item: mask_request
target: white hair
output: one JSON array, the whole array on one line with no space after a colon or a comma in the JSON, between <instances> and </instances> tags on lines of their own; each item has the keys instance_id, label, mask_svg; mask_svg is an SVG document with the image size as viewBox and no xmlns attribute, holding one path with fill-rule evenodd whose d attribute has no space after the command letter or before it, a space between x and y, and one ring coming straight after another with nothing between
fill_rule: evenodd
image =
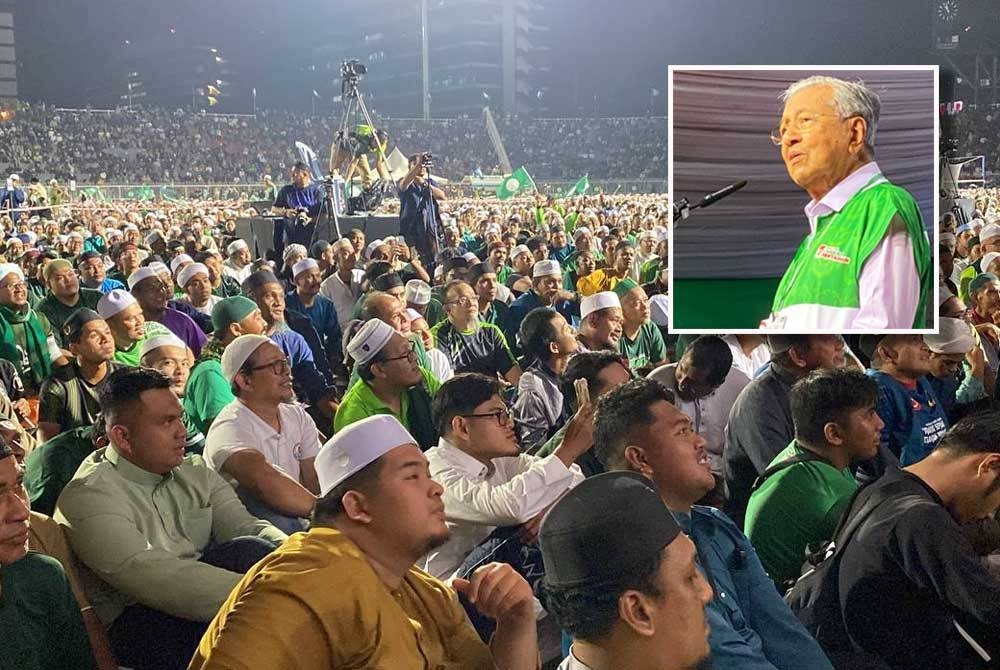
<instances>
[{"instance_id":1,"label":"white hair","mask_svg":"<svg viewBox=\"0 0 1000 670\"><path fill-rule=\"evenodd\" d=\"M802 89L815 85L827 85L833 88L833 100L841 119L859 115L866 123L866 131L864 139L865 148L874 155L874 143L881 107L879 96L862 81L852 82L834 77L817 75L794 82L780 96L781 102L787 102L789 98Z\"/></svg>"}]
</instances>

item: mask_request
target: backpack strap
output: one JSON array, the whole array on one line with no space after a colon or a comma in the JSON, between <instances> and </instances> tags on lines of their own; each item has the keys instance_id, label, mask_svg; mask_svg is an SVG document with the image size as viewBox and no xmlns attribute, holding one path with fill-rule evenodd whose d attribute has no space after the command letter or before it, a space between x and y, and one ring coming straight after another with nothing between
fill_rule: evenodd
<instances>
[{"instance_id":1,"label":"backpack strap","mask_svg":"<svg viewBox=\"0 0 1000 670\"><path fill-rule=\"evenodd\" d=\"M770 466L761 473L755 480L751 489L751 493L760 488L767 479L778 472L798 463L813 461L826 461L817 454L807 449L803 449L802 453L796 454L784 460Z\"/></svg>"}]
</instances>

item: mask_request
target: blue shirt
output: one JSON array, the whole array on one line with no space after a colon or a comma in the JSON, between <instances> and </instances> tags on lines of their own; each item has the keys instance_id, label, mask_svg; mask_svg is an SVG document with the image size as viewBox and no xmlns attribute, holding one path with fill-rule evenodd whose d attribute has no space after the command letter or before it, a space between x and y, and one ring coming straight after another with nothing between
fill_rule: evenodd
<instances>
[{"instance_id":1,"label":"blue shirt","mask_svg":"<svg viewBox=\"0 0 1000 670\"><path fill-rule=\"evenodd\" d=\"M549 247L549 259L556 260L562 265L567 257L576 251L575 247L569 244L559 249Z\"/></svg>"},{"instance_id":2,"label":"blue shirt","mask_svg":"<svg viewBox=\"0 0 1000 670\"><path fill-rule=\"evenodd\" d=\"M725 514L713 507L693 506L690 515L673 511L674 516L696 546L702 571L713 588L714 597L705 610L710 629L709 639L714 667L730 670L828 670L833 667L816 641L799 622L775 588L774 583L765 571L750 541Z\"/></svg>"},{"instance_id":3,"label":"blue shirt","mask_svg":"<svg viewBox=\"0 0 1000 670\"><path fill-rule=\"evenodd\" d=\"M520 347L516 337L521 323L530 311L536 308L544 306L538 294L532 289L525 292L515 300L511 304L503 321L502 328L508 344L516 355L520 355ZM564 317L569 324L579 325L580 306L579 301L558 300L552 307Z\"/></svg>"},{"instance_id":4,"label":"blue shirt","mask_svg":"<svg viewBox=\"0 0 1000 670\"><path fill-rule=\"evenodd\" d=\"M877 411L884 424L881 436L881 447L889 451L905 466L922 460L936 445L948 428L948 422L944 410L928 380L921 377L912 390L886 373L871 369L866 372L875 380L879 388Z\"/></svg>"},{"instance_id":5,"label":"blue shirt","mask_svg":"<svg viewBox=\"0 0 1000 670\"><path fill-rule=\"evenodd\" d=\"M109 278L106 278L97 288L102 294L106 294L113 290L118 289L127 290L125 284L117 280Z\"/></svg>"},{"instance_id":6,"label":"blue shirt","mask_svg":"<svg viewBox=\"0 0 1000 670\"><path fill-rule=\"evenodd\" d=\"M280 226L275 226L275 230L280 232L282 239L274 242L280 241L285 246L295 243L301 244L309 248L312 242L313 232L325 199L324 189L315 183L311 183L303 188L298 188L293 184L284 185L279 191L274 203L274 207L286 209L294 209L305 208L312 220L309 224L302 225L292 218L287 218L282 221Z\"/></svg>"},{"instance_id":7,"label":"blue shirt","mask_svg":"<svg viewBox=\"0 0 1000 670\"><path fill-rule=\"evenodd\" d=\"M307 316L321 339L321 343L328 355L341 351L342 333L334 303L323 295L316 295L312 306L307 308L303 305L296 292L292 291L286 295L286 308L300 313Z\"/></svg>"},{"instance_id":8,"label":"blue shirt","mask_svg":"<svg viewBox=\"0 0 1000 670\"><path fill-rule=\"evenodd\" d=\"M25 193L22 189L18 188L9 191L6 187L0 189L0 209L9 209L14 210L23 206L26 198ZM18 211L11 211L10 214L13 222L17 223L21 216L22 212Z\"/></svg>"},{"instance_id":9,"label":"blue shirt","mask_svg":"<svg viewBox=\"0 0 1000 670\"><path fill-rule=\"evenodd\" d=\"M292 369L293 384L296 394L300 400L310 403L316 403L329 389L326 379L317 368L312 352L303 336L286 326L270 335L270 339L280 348L287 358Z\"/></svg>"}]
</instances>

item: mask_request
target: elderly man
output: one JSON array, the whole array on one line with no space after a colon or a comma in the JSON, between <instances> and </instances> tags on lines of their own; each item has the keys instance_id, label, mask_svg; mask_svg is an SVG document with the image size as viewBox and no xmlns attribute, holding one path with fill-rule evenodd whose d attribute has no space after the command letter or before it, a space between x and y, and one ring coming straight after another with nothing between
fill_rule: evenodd
<instances>
[{"instance_id":1,"label":"elderly man","mask_svg":"<svg viewBox=\"0 0 1000 670\"><path fill-rule=\"evenodd\" d=\"M562 271L558 262L551 260L543 260L535 263L532 269L531 288L515 300L510 306L503 324L503 331L508 343L515 354L521 352L516 340L517 333L521 323L528 312L538 307L551 307L563 315L567 322L573 323L578 320L580 306L576 295L562 289Z\"/></svg>"},{"instance_id":2,"label":"elderly man","mask_svg":"<svg viewBox=\"0 0 1000 670\"><path fill-rule=\"evenodd\" d=\"M250 512L289 533L303 530L301 519L308 518L312 511L319 488L313 463L320 446L319 434L313 421L301 406L294 402L290 366L282 351L264 335L240 335L227 346L221 357L222 374L234 389L235 399L221 410L213 422L206 440L205 458L209 467L236 481L240 495Z\"/></svg>"},{"instance_id":3,"label":"elderly man","mask_svg":"<svg viewBox=\"0 0 1000 670\"><path fill-rule=\"evenodd\" d=\"M983 347L969 323L963 320L941 316L939 333L926 335L924 339L931 352L930 361L931 370L926 377L943 407L946 416L952 424L963 414L973 411L986 401L987 376L989 372ZM995 384L995 375L990 374L993 384Z\"/></svg>"},{"instance_id":4,"label":"elderly man","mask_svg":"<svg viewBox=\"0 0 1000 670\"><path fill-rule=\"evenodd\" d=\"M908 329L925 327L925 306L934 281L932 256L917 203L909 193L887 181L874 159L874 143L881 105L877 95L862 84L817 75L792 84L782 95L785 104L780 123L772 134L791 179L812 198L805 210L811 234L803 241L777 289L770 317L761 326L798 332L820 329Z\"/></svg>"},{"instance_id":5,"label":"elderly man","mask_svg":"<svg viewBox=\"0 0 1000 670\"><path fill-rule=\"evenodd\" d=\"M252 271L252 261L250 249L246 241L238 238L230 243L226 248L227 258L223 264L223 271L226 275L231 277L240 284L247 278Z\"/></svg>"},{"instance_id":6,"label":"elderly man","mask_svg":"<svg viewBox=\"0 0 1000 670\"><path fill-rule=\"evenodd\" d=\"M620 299L616 293L611 291L604 291L583 298L581 302L581 323L577 337L583 349L589 351L618 351L622 333L623 319Z\"/></svg>"},{"instance_id":7,"label":"elderly man","mask_svg":"<svg viewBox=\"0 0 1000 670\"><path fill-rule=\"evenodd\" d=\"M651 320L649 299L642 287L628 276L616 284L613 291L619 297L623 319L620 339L618 343L619 351L628 359L630 367L637 372L655 367L667 361L666 345L658 327Z\"/></svg>"},{"instance_id":8,"label":"elderly man","mask_svg":"<svg viewBox=\"0 0 1000 670\"><path fill-rule=\"evenodd\" d=\"M130 275L128 279L129 289L140 307L145 321L154 321L162 324L181 339L197 358L206 341L207 337L190 317L168 306L170 296L167 286L153 267L141 267Z\"/></svg>"},{"instance_id":9,"label":"elderly man","mask_svg":"<svg viewBox=\"0 0 1000 670\"><path fill-rule=\"evenodd\" d=\"M364 271L356 266L357 261L351 241L347 238L342 238L332 245L335 252L336 264L336 271L322 281L320 288L320 294L332 301L337 313L337 320L342 330L351 319L354 308L362 293L362 284L364 277Z\"/></svg>"},{"instance_id":10,"label":"elderly man","mask_svg":"<svg viewBox=\"0 0 1000 670\"><path fill-rule=\"evenodd\" d=\"M54 366L63 366L68 362L59 347L47 317L30 307L24 276L19 266L12 264L0 265L0 357L12 362L23 382L26 396L36 396L43 382L50 376Z\"/></svg>"},{"instance_id":11,"label":"elderly man","mask_svg":"<svg viewBox=\"0 0 1000 670\"><path fill-rule=\"evenodd\" d=\"M309 532L297 534L249 572L214 619L191 663L192 670L245 667L321 670L354 666L361 668L441 668L530 670L539 665L531 588L510 566L493 562L478 569L469 580L456 580L454 587L481 613L497 621L497 630L488 647L480 640L451 589L413 564L449 538L441 486L429 477L428 464L414 438L391 416L374 416L338 432L321 450L315 464L321 490Z\"/></svg>"},{"instance_id":12,"label":"elderly man","mask_svg":"<svg viewBox=\"0 0 1000 670\"><path fill-rule=\"evenodd\" d=\"M147 338L172 333L165 326L157 322L145 320L142 309L131 293L122 289L114 289L102 297L98 304L96 312L107 322L115 341L115 360L131 367L139 366L142 342Z\"/></svg>"},{"instance_id":13,"label":"elderly man","mask_svg":"<svg viewBox=\"0 0 1000 670\"><path fill-rule=\"evenodd\" d=\"M114 653L121 664L139 670L150 668L185 668L206 626L245 571L286 538L285 534L248 514L230 485L195 456L184 457L185 430L180 403L170 389L170 379L158 371L140 368L119 370L111 376L99 395L110 444L87 458L60 496L55 517L66 528L68 541L78 558L101 580L101 593L91 598L98 614L108 627Z\"/></svg>"},{"instance_id":14,"label":"elderly man","mask_svg":"<svg viewBox=\"0 0 1000 670\"><path fill-rule=\"evenodd\" d=\"M432 328L436 347L447 354L456 373L473 372L494 376L502 376L509 384L517 384L521 374L521 369L513 355L499 327L480 321L477 295L474 289L467 283L461 280L453 280L445 286L442 295L447 319Z\"/></svg>"},{"instance_id":15,"label":"elderly man","mask_svg":"<svg viewBox=\"0 0 1000 670\"><path fill-rule=\"evenodd\" d=\"M167 376L171 381L170 389L178 399L183 402L187 382L189 378L191 365L189 353L183 342L172 333L148 338L142 342L140 362L142 366L156 370ZM187 454L202 454L205 444L205 436L185 410L183 419L187 432L185 440L185 450Z\"/></svg>"},{"instance_id":16,"label":"elderly man","mask_svg":"<svg viewBox=\"0 0 1000 670\"><path fill-rule=\"evenodd\" d=\"M334 421L335 432L366 417L378 414L391 414L416 437L421 448L427 449L437 443L439 436L431 414L431 399L441 385L429 371L420 366L412 342L383 321L370 318L347 344L346 351L354 363L359 379L344 395Z\"/></svg>"},{"instance_id":17,"label":"elderly man","mask_svg":"<svg viewBox=\"0 0 1000 670\"><path fill-rule=\"evenodd\" d=\"M191 263L183 267L177 274L177 284L184 293L179 299L187 303L201 313L210 316L214 307L223 299L213 294L208 267L201 263Z\"/></svg>"}]
</instances>

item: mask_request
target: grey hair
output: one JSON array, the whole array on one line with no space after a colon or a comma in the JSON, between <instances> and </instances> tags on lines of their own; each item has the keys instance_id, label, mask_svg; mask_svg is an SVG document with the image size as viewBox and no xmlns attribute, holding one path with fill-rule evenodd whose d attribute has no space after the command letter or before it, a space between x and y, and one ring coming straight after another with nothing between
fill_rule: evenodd
<instances>
[{"instance_id":1,"label":"grey hair","mask_svg":"<svg viewBox=\"0 0 1000 670\"><path fill-rule=\"evenodd\" d=\"M874 143L881 107L879 96L862 81L852 82L829 76L816 75L794 82L780 96L781 102L787 102L790 97L802 89L815 85L828 85L832 87L834 103L842 119L858 115L866 121L866 129L864 143L867 150L874 156Z\"/></svg>"}]
</instances>

